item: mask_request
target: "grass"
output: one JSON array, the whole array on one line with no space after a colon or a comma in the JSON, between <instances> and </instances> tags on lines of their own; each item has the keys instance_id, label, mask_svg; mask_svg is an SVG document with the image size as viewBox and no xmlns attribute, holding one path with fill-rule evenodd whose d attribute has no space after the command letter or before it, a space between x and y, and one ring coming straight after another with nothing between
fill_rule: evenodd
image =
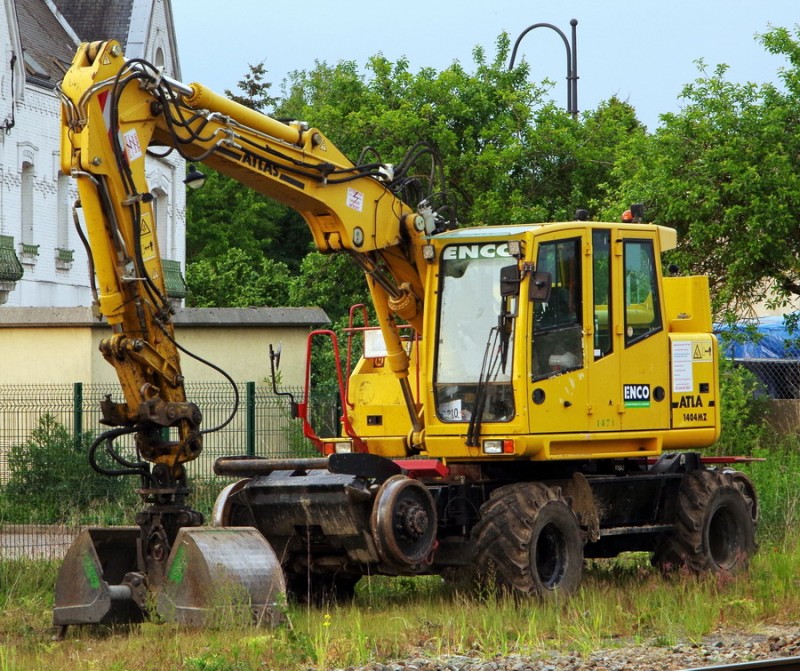
<instances>
[{"instance_id":1,"label":"grass","mask_svg":"<svg viewBox=\"0 0 800 671\"><path fill-rule=\"evenodd\" d=\"M588 562L584 585L575 597L556 604L519 603L493 597L478 599L447 586L436 578L369 578L361 582L355 604L322 610L289 607L287 625L273 631L255 628L231 615L200 632L150 623L129 626L72 628L64 642L51 642L50 620L56 563L20 561L0 563L0 671L64 668L125 670L174 668L195 671L243 671L267 669L343 668L394 658L469 655L485 658L515 653L536 656L555 650L584 655L625 642L649 646L670 646L682 641L694 642L721 626L753 631L766 624L794 622L800 609L800 543L797 539L763 547L745 575L697 578L685 574L666 579L650 566L646 555L630 555L618 560Z\"/></svg>"}]
</instances>

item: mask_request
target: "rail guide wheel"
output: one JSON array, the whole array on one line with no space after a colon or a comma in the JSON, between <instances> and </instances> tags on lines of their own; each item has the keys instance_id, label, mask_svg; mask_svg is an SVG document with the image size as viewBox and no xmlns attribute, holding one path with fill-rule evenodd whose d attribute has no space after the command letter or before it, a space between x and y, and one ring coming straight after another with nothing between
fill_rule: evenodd
<instances>
[{"instance_id":1,"label":"rail guide wheel","mask_svg":"<svg viewBox=\"0 0 800 671\"><path fill-rule=\"evenodd\" d=\"M395 475L386 480L377 492L371 516L371 532L381 560L390 566L401 569L409 569L429 561L435 548L437 525L437 517L433 498L425 485L404 475Z\"/></svg>"}]
</instances>

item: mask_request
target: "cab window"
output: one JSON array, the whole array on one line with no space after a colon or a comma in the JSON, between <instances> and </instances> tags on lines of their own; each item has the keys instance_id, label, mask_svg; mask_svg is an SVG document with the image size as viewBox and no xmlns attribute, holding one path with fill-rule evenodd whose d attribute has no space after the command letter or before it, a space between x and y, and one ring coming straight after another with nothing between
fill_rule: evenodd
<instances>
[{"instance_id":1,"label":"cab window","mask_svg":"<svg viewBox=\"0 0 800 671\"><path fill-rule=\"evenodd\" d=\"M532 374L534 379L540 379L583 367L581 273L580 238L540 243L535 270L550 273L552 280L552 286L549 301L537 302L535 306L532 353L533 369Z\"/></svg>"},{"instance_id":2,"label":"cab window","mask_svg":"<svg viewBox=\"0 0 800 671\"><path fill-rule=\"evenodd\" d=\"M611 275L610 230L595 230L592 235L593 291L594 317L594 358L599 359L611 353L613 348L611 316L612 312L611 297Z\"/></svg>"},{"instance_id":3,"label":"cab window","mask_svg":"<svg viewBox=\"0 0 800 671\"><path fill-rule=\"evenodd\" d=\"M662 329L661 314L653 240L626 240L624 244L625 320L625 345L630 346L654 334Z\"/></svg>"}]
</instances>

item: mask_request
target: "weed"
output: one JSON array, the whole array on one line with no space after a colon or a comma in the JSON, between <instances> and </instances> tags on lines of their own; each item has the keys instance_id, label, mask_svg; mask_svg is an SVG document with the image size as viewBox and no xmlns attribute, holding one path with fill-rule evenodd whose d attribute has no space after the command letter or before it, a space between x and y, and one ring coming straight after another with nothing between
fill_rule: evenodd
<instances>
[{"instance_id":1,"label":"weed","mask_svg":"<svg viewBox=\"0 0 800 671\"><path fill-rule=\"evenodd\" d=\"M0 500L0 519L10 523L119 524L121 520L120 511L136 500L133 490L124 479L101 476L89 467L88 454L94 436L86 432L77 439L50 414L39 417L39 423L25 443L11 446L8 455L9 477Z\"/></svg>"}]
</instances>

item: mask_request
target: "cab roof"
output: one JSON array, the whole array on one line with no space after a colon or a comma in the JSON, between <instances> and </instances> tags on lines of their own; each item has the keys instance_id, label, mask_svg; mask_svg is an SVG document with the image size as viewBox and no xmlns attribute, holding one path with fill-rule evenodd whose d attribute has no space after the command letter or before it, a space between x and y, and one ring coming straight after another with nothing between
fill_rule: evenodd
<instances>
[{"instance_id":1,"label":"cab roof","mask_svg":"<svg viewBox=\"0 0 800 671\"><path fill-rule=\"evenodd\" d=\"M664 251L675 248L677 244L677 233L674 229L653 224L645 224L614 222L569 221L565 222L554 222L466 227L447 231L431 236L431 240L442 241L452 241L472 239L502 239L520 236L528 233L535 232L582 229L621 229L631 231L639 229L656 230L659 237L661 250Z\"/></svg>"}]
</instances>

